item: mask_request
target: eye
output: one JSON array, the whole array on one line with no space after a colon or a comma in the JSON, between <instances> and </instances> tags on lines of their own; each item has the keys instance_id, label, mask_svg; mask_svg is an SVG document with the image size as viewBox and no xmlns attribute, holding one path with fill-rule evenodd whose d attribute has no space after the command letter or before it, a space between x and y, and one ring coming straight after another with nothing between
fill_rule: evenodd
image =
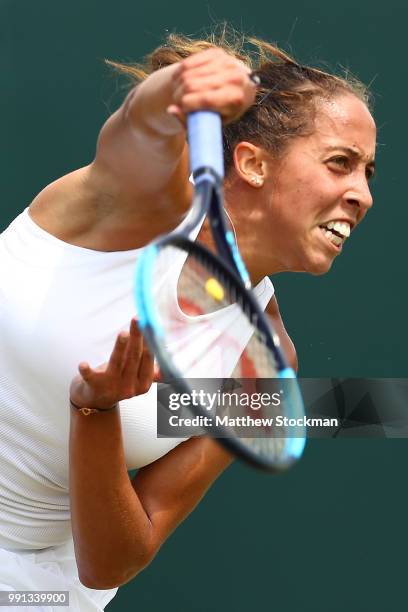
<instances>
[{"instance_id":1,"label":"eye","mask_svg":"<svg viewBox=\"0 0 408 612\"><path fill-rule=\"evenodd\" d=\"M329 160L329 164L332 164L338 168L339 167L344 169L348 169L349 167L349 159L345 156L338 156L334 157Z\"/></svg>"},{"instance_id":2,"label":"eye","mask_svg":"<svg viewBox=\"0 0 408 612\"><path fill-rule=\"evenodd\" d=\"M369 180L373 179L374 175L375 175L375 171L373 167L367 167L366 170L366 176L367 180Z\"/></svg>"}]
</instances>

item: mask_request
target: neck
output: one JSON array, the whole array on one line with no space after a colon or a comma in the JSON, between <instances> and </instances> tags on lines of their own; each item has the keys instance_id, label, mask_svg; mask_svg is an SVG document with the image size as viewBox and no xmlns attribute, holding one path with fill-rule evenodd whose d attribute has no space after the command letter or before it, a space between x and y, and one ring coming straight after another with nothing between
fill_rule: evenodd
<instances>
[{"instance_id":1,"label":"neck","mask_svg":"<svg viewBox=\"0 0 408 612\"><path fill-rule=\"evenodd\" d=\"M275 255L273 251L274 240L272 234L268 234L265 225L266 216L264 211L269 209L270 203L266 198L268 187L266 186L264 191L248 185L234 174L226 179L224 187L224 199L225 209L234 230L236 242L251 279L251 284L256 285L262 278L284 271L285 267ZM206 219L197 239L214 252L215 248L209 223Z\"/></svg>"},{"instance_id":2,"label":"neck","mask_svg":"<svg viewBox=\"0 0 408 612\"><path fill-rule=\"evenodd\" d=\"M234 231L237 244L242 258L247 269L253 286L257 284L267 275L271 275L284 270L278 265L278 261L274 267L270 252L265 252L266 257L262 257L262 253L259 252L259 246L244 229L247 224L232 221L232 215L230 215L232 224ZM209 222L206 219L198 235L197 240L213 252L216 252L215 246Z\"/></svg>"}]
</instances>

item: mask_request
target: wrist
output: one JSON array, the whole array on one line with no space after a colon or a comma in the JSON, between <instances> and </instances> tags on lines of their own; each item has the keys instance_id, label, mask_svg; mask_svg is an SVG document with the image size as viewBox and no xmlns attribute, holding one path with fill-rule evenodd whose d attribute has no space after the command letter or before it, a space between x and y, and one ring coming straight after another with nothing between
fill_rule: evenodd
<instances>
[{"instance_id":1,"label":"wrist","mask_svg":"<svg viewBox=\"0 0 408 612\"><path fill-rule=\"evenodd\" d=\"M90 416L88 415L100 413L109 412L113 411L118 408L119 404L117 403L110 407L106 408L93 408L80 406L76 404L70 399L70 403L71 407L73 410L82 414L85 416Z\"/></svg>"},{"instance_id":2,"label":"wrist","mask_svg":"<svg viewBox=\"0 0 408 612\"><path fill-rule=\"evenodd\" d=\"M181 134L185 139L185 130L179 120L174 115L167 112L168 107L174 104L173 94L174 88L174 77L179 68L179 64L173 64L152 73L148 78L137 86L129 102L126 113L132 126L138 130L146 128L150 135L153 133L163 136L173 137Z\"/></svg>"}]
</instances>

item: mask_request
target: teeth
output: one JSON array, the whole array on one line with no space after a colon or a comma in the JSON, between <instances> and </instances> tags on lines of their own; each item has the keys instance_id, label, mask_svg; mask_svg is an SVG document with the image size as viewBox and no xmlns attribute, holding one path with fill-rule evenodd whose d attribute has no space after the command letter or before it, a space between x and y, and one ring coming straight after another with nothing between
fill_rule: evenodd
<instances>
[{"instance_id":1,"label":"teeth","mask_svg":"<svg viewBox=\"0 0 408 612\"><path fill-rule=\"evenodd\" d=\"M333 243L338 246L340 246L343 242L344 239L336 235L332 232L328 230L323 230L327 238Z\"/></svg>"},{"instance_id":2,"label":"teeth","mask_svg":"<svg viewBox=\"0 0 408 612\"><path fill-rule=\"evenodd\" d=\"M350 236L350 225L348 222L330 221L327 225L328 230L329 229L333 229L339 233L346 238Z\"/></svg>"},{"instance_id":3,"label":"teeth","mask_svg":"<svg viewBox=\"0 0 408 612\"><path fill-rule=\"evenodd\" d=\"M346 222L335 222L334 227L335 230L343 235L343 236L348 237L350 236L350 225Z\"/></svg>"}]
</instances>

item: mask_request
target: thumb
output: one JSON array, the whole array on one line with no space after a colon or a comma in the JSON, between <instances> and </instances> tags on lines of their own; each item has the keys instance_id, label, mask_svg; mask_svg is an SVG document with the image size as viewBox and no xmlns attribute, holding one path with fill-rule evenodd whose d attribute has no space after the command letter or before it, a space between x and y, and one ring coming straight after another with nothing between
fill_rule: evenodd
<instances>
[{"instance_id":1,"label":"thumb","mask_svg":"<svg viewBox=\"0 0 408 612\"><path fill-rule=\"evenodd\" d=\"M186 128L187 123L186 116L178 106L174 104L172 104L167 107L167 113L173 116L181 123L184 128Z\"/></svg>"},{"instance_id":2,"label":"thumb","mask_svg":"<svg viewBox=\"0 0 408 612\"><path fill-rule=\"evenodd\" d=\"M90 366L87 362L81 362L78 367L78 370L80 374L84 381L86 381L90 379L92 375L92 370Z\"/></svg>"}]
</instances>

